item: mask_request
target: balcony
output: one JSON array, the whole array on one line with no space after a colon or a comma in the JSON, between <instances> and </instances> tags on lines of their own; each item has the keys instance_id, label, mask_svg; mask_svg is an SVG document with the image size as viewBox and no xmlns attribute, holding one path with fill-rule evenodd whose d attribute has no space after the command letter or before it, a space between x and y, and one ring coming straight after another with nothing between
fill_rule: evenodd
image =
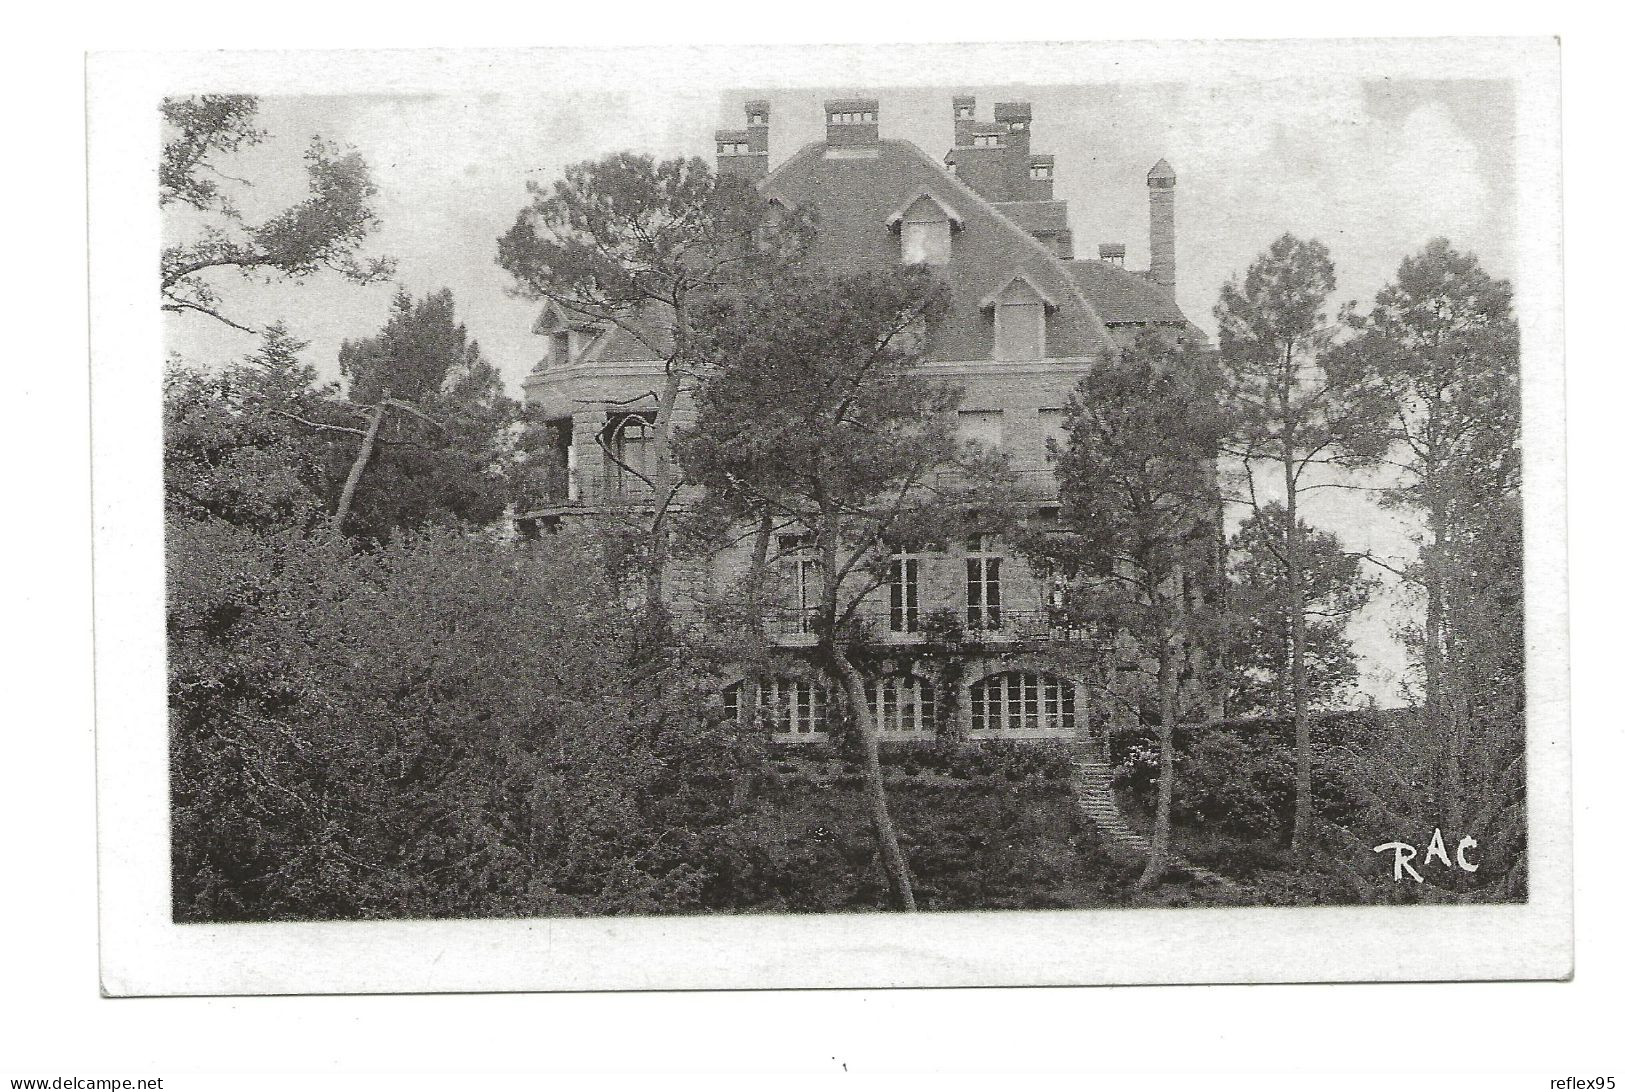
<instances>
[{"instance_id":1,"label":"balcony","mask_svg":"<svg viewBox=\"0 0 1625 1092\"><path fill-rule=\"evenodd\" d=\"M883 603L861 605L855 616L875 639L888 644L954 643L977 645L1006 645L1030 643L1079 642L1093 639L1085 629L1067 625L1050 609L1008 609L1001 607L957 608L911 611L892 611ZM765 620L769 637L777 644L790 647L809 646L816 642L814 609L789 609L769 612Z\"/></svg>"},{"instance_id":2,"label":"balcony","mask_svg":"<svg viewBox=\"0 0 1625 1092\"><path fill-rule=\"evenodd\" d=\"M534 514L554 514L569 510L587 511L649 504L653 489L636 477L624 472L590 472L553 465L532 470L531 487L521 507Z\"/></svg>"},{"instance_id":3,"label":"balcony","mask_svg":"<svg viewBox=\"0 0 1625 1092\"><path fill-rule=\"evenodd\" d=\"M1032 502L1052 502L1059 497L1058 484L1053 465L1036 468L1030 467L1006 471L1011 489L1020 499ZM937 488L945 490L961 490L971 483L967 475L960 471L941 471L934 476Z\"/></svg>"}]
</instances>

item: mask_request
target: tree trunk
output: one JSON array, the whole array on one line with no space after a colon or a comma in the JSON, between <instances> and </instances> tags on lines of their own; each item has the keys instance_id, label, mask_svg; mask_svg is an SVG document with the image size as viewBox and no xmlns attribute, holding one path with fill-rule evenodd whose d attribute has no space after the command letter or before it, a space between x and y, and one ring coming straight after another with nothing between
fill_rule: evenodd
<instances>
[{"instance_id":1,"label":"tree trunk","mask_svg":"<svg viewBox=\"0 0 1625 1092\"><path fill-rule=\"evenodd\" d=\"M654 508L650 529L646 574L646 601L651 610L664 610L664 574L670 551L669 512L674 499L675 477L671 454L674 411L680 392L681 376L674 363L669 363L656 414L652 500Z\"/></svg>"},{"instance_id":2,"label":"tree trunk","mask_svg":"<svg viewBox=\"0 0 1625 1092\"><path fill-rule=\"evenodd\" d=\"M1459 728L1447 648L1450 606L1451 541L1446 523L1445 503L1435 487L1429 486L1429 519L1434 541L1421 555L1423 585L1428 600L1424 633L1425 711L1428 728L1433 734L1438 754L1439 810L1451 832L1460 831L1463 808L1460 765Z\"/></svg>"},{"instance_id":3,"label":"tree trunk","mask_svg":"<svg viewBox=\"0 0 1625 1092\"><path fill-rule=\"evenodd\" d=\"M335 532L342 535L360 479L373 453L390 392L385 390L381 395L377 404L372 407L372 415L359 450L346 479L332 521L332 526Z\"/></svg>"},{"instance_id":4,"label":"tree trunk","mask_svg":"<svg viewBox=\"0 0 1625 1092\"><path fill-rule=\"evenodd\" d=\"M1291 635L1291 683L1295 749L1294 819L1291 847L1300 861L1306 860L1312 848L1314 833L1314 811L1312 777L1311 727L1308 709L1307 630L1303 574L1303 545L1297 518L1296 464L1289 458L1282 462L1285 472L1286 550L1285 564L1287 577L1289 622Z\"/></svg>"},{"instance_id":5,"label":"tree trunk","mask_svg":"<svg viewBox=\"0 0 1625 1092\"><path fill-rule=\"evenodd\" d=\"M746 624L751 646L749 650L750 668L743 681L739 700L740 720L740 740L739 755L741 770L734 787L734 803L736 807L743 805L750 795L753 785L748 766L754 759L760 728L757 722L758 700L763 679L768 646L764 616L763 595L772 530L772 515L764 510L761 515L756 530L746 588Z\"/></svg>"},{"instance_id":6,"label":"tree trunk","mask_svg":"<svg viewBox=\"0 0 1625 1092\"><path fill-rule=\"evenodd\" d=\"M1177 684L1173 668L1172 637L1165 632L1159 635L1158 663L1159 721L1158 733L1160 754L1157 799L1150 851L1145 868L1137 884L1140 889L1148 888L1159 880L1167 865L1171 838L1171 810L1174 780L1174 725L1178 717Z\"/></svg>"},{"instance_id":7,"label":"tree trunk","mask_svg":"<svg viewBox=\"0 0 1625 1092\"><path fill-rule=\"evenodd\" d=\"M916 908L906 859L899 844L890 815L880 762L878 730L870 714L862 677L832 637L828 636L829 657L842 682L852 714L859 727L863 747L866 796L873 830L895 909L913 913Z\"/></svg>"}]
</instances>

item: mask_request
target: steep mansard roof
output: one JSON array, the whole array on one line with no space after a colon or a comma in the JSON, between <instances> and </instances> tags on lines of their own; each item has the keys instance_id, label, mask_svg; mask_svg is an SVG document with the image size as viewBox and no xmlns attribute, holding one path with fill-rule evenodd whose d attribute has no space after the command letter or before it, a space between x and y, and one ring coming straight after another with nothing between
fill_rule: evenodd
<instances>
[{"instance_id":1,"label":"steep mansard roof","mask_svg":"<svg viewBox=\"0 0 1625 1092\"><path fill-rule=\"evenodd\" d=\"M895 220L923 195L943 206L954 223L951 260L944 269L954 300L952 310L933 342L931 356L943 360L991 360L993 327L980 304L1021 273L1055 309L1048 323L1048 353L1053 357L1093 356L1114 341L1108 328L1181 324L1199 339L1202 333L1188 322L1168 291L1145 277L1111 262L1059 259L1028 231L1056 227L1036 207L1025 217L1026 207L995 207L908 141L880 140L874 156L825 158L826 143L810 143L761 183L767 193L797 207L810 206L818 213L814 258L835 268L894 267L901 258ZM603 363L649 359L649 350L629 335L608 328L595 341L585 359Z\"/></svg>"},{"instance_id":2,"label":"steep mansard roof","mask_svg":"<svg viewBox=\"0 0 1625 1092\"><path fill-rule=\"evenodd\" d=\"M843 269L896 267L900 259L899 237L887 228L887 220L923 190L951 206L964 227L952 235L952 258L942 269L953 295L952 309L933 337L930 356L943 360L986 360L992 357L993 327L979 303L1005 286L1018 272L1055 305L1047 330L1048 355L1062 358L1098 355L1112 343L1111 334L1070 277L1064 263L1027 232L907 140L880 140L871 156L825 156L826 143L809 144L771 174L763 183L764 191L796 206L814 209L818 222L813 260Z\"/></svg>"}]
</instances>

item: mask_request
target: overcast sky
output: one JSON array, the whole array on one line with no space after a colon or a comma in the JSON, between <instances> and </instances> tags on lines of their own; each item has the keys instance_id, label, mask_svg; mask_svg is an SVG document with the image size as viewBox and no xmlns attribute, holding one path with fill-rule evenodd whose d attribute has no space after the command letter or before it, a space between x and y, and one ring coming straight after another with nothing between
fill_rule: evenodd
<instances>
[{"instance_id":1,"label":"overcast sky","mask_svg":"<svg viewBox=\"0 0 1625 1092\"><path fill-rule=\"evenodd\" d=\"M1147 265L1146 170L1162 156L1177 170L1179 301L1189 318L1209 329L1220 286L1283 231L1321 239L1330 247L1338 272L1338 298L1368 303L1402 259L1437 234L1478 255L1493 276L1514 273L1514 100L1510 85L1498 82L1355 80L1258 74L1242 83L1092 84L1072 87L948 86L937 88L744 89L724 95L662 88L578 94L547 87L497 95L262 98L259 122L273 137L229 166L256 186L241 203L250 217L297 200L303 186L300 153L313 135L358 148L372 167L382 224L366 250L398 259L398 281L415 295L450 286L460 315L513 392L544 348L528 330L537 308L507 296L508 278L494 263L495 241L526 202L525 181L550 182L566 164L623 149L665 156L713 154L712 129L740 126L746 98L772 101L771 166L822 135L821 100L860 94L879 97L882 136L911 140L935 158L951 146L951 95L974 94L980 119L991 120L994 101L1025 100L1034 104L1033 150L1056 155L1055 197L1068 201L1077 254L1093 258L1098 242L1125 242L1131 269ZM307 356L324 374L335 375L338 344L376 332L386 317L393 286L360 287L323 275L300 285L265 285L231 278L220 281L229 315L254 327L280 318L312 345ZM1407 528L1342 490L1325 490L1312 501L1308 519L1340 533L1353 547L1403 555ZM253 350L256 339L194 314L167 319L170 350L197 364L235 359ZM1371 691L1391 701L1400 660L1384 617L1372 610L1357 626Z\"/></svg>"}]
</instances>

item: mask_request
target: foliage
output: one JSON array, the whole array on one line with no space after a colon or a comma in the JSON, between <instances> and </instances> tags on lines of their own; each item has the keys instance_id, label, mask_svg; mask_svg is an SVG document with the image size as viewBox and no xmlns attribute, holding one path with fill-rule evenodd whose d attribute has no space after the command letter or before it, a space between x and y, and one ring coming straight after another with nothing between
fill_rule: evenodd
<instances>
[{"instance_id":1,"label":"foliage","mask_svg":"<svg viewBox=\"0 0 1625 1092\"><path fill-rule=\"evenodd\" d=\"M1380 450L1396 479L1383 500L1423 516L1417 562L1402 573L1425 599L1425 618L1408 637L1424 675L1423 720L1415 752L1386 770L1368 771L1367 790L1412 827L1442 821L1452 834L1470 834L1503 855L1496 868L1483 867L1472 877L1474 889L1521 890L1525 881L1523 577L1518 328L1510 283L1489 277L1474 256L1455 251L1445 239L1434 239L1418 254L1405 259L1367 316L1349 316L1358 333L1338 354L1334 366L1380 421ZM1408 782L1427 791L1404 793Z\"/></svg>"},{"instance_id":2,"label":"foliage","mask_svg":"<svg viewBox=\"0 0 1625 1092\"><path fill-rule=\"evenodd\" d=\"M717 366L694 391L695 423L678 434L677 452L688 478L727 505L734 518L749 518L765 507L773 516L837 533L837 520L824 518L824 510L841 512L838 546L856 545L855 567L890 555L883 541L940 539L966 483L943 483L956 470L968 476L991 469L961 449L951 419L963 393L918 371L922 341L947 304L946 285L919 268L836 276L789 270L706 304L695 316L695 349Z\"/></svg>"},{"instance_id":3,"label":"foliage","mask_svg":"<svg viewBox=\"0 0 1625 1092\"><path fill-rule=\"evenodd\" d=\"M839 275L782 267L773 274L704 304L694 318L693 347L715 366L695 389L695 423L677 438L677 454L688 477L710 495L720 514L759 524L752 587L759 587L767 531L777 519L805 529L820 589L813 623L819 661L845 690L847 711L864 754L873 828L897 907L915 909L905 858L892 825L879 763L878 733L864 697L864 679L848 653L864 644L858 608L888 578L893 553L906 543L941 542L964 534L973 499L985 533L995 530L996 500L984 490L997 485L1002 463L962 449L952 423L962 392L919 372L926 337L947 306L947 286L923 267Z\"/></svg>"},{"instance_id":4,"label":"foliage","mask_svg":"<svg viewBox=\"0 0 1625 1092\"><path fill-rule=\"evenodd\" d=\"M1152 885L1166 866L1174 779L1172 732L1189 690L1184 683L1197 673L1210 603L1202 594L1203 578L1211 569L1218 505L1214 482L1214 459L1226 426L1212 369L1202 357L1146 336L1118 358L1100 362L1087 372L1067 406L1067 444L1056 460L1062 505L1060 529L1030 541L1028 548L1042 564L1075 580L1073 611L1084 621L1122 634L1155 657L1157 686L1156 719L1161 734L1159 790L1152 845L1141 884Z\"/></svg>"},{"instance_id":5,"label":"foliage","mask_svg":"<svg viewBox=\"0 0 1625 1092\"><path fill-rule=\"evenodd\" d=\"M322 471L318 455L288 418L277 413L312 414L337 391L316 385L315 371L298 358L307 344L294 339L280 323L266 329L260 349L240 365L210 372L171 363L164 378L164 470L166 514L172 519L220 519L239 526L266 529L308 525L319 517L323 509Z\"/></svg>"},{"instance_id":6,"label":"foliage","mask_svg":"<svg viewBox=\"0 0 1625 1092\"><path fill-rule=\"evenodd\" d=\"M666 840L660 801L676 793L668 769L699 767L685 753L705 745L695 684L668 677L668 704L655 710L630 699L635 622L612 604L581 543L550 541L528 557L487 542L439 532L353 555L335 538L288 532L266 537L211 521L174 527L170 564L171 744L176 917L185 920L644 912L693 906L700 879L681 840Z\"/></svg>"},{"instance_id":7,"label":"foliage","mask_svg":"<svg viewBox=\"0 0 1625 1092\"><path fill-rule=\"evenodd\" d=\"M501 376L455 316L453 293L446 288L415 301L404 289L396 294L388 320L377 336L342 343L338 362L348 382L348 402L355 406L389 406L379 438L384 447L367 465L365 487L358 492L346 529L364 538L381 538L398 531L453 521L487 525L501 517L511 491L507 470L511 449L508 433L517 415L517 405L505 394ZM356 455L353 439L334 444L327 465L329 494L336 494Z\"/></svg>"},{"instance_id":8,"label":"foliage","mask_svg":"<svg viewBox=\"0 0 1625 1092\"><path fill-rule=\"evenodd\" d=\"M241 363L207 371L172 365L165 382L165 497L170 516L189 519L218 518L247 528L306 527L331 510L355 461L366 408L342 397L335 384L321 384L301 355L306 346L278 323L264 331L261 347ZM371 540L434 524L489 524L501 516L508 493L509 451L507 431L515 406L502 392L501 379L451 316L451 295L442 291L418 305L401 293L389 324L379 337L345 345L343 354L353 387L373 396L398 367L434 419L393 411L380 430L381 451L370 461L366 486L359 491L350 527Z\"/></svg>"},{"instance_id":9,"label":"foliage","mask_svg":"<svg viewBox=\"0 0 1625 1092\"><path fill-rule=\"evenodd\" d=\"M213 271L233 270L243 277L299 279L322 270L332 271L357 284L374 283L394 275L390 259L363 259L358 253L365 238L379 226L373 206L377 193L365 161L358 154L313 137L304 154L309 196L255 223L247 222L221 181L244 182L227 174L219 161L263 141L268 134L252 125L259 104L252 96L208 95L166 99L160 107L167 128L159 169L160 206L180 206L188 212L179 224L192 229L191 240L166 246L161 254L160 283L163 310L204 314L238 328L247 329L223 314L218 286L206 275Z\"/></svg>"},{"instance_id":10,"label":"foliage","mask_svg":"<svg viewBox=\"0 0 1625 1092\"><path fill-rule=\"evenodd\" d=\"M1293 818L1294 766L1290 734L1220 729L1176 737L1175 769L1178 788L1172 807L1173 822L1189 829L1234 840L1258 839L1273 843L1290 833ZM1346 754L1359 753L1346 746L1317 739L1312 750L1320 809L1326 819L1347 821L1355 809L1341 768ZM1159 774L1160 752L1155 742L1143 735L1121 739L1117 777L1143 808L1151 808ZM1231 875L1230 869L1221 863L1218 870Z\"/></svg>"},{"instance_id":11,"label":"foliage","mask_svg":"<svg viewBox=\"0 0 1625 1092\"><path fill-rule=\"evenodd\" d=\"M682 484L672 453L674 417L685 383L709 361L695 343L693 323L696 310L721 293L748 286L799 255L809 237L810 220L769 202L754 185L738 177L714 174L700 158L657 161L648 156L617 152L597 161L572 164L551 187L527 183L532 200L498 242L497 262L512 276L517 294L555 306L562 326L579 331L612 332L666 364L661 387L631 407L650 415L654 424L650 473L622 466L648 487L652 502L642 518L645 542L640 552L648 602L664 607L664 574L670 549L672 502Z\"/></svg>"},{"instance_id":12,"label":"foliage","mask_svg":"<svg viewBox=\"0 0 1625 1092\"><path fill-rule=\"evenodd\" d=\"M1310 746L1309 617L1305 586L1308 561L1299 505L1304 493L1336 483L1314 481L1315 468L1365 461L1376 455L1372 418L1362 400L1350 396L1337 371L1323 366L1338 330L1325 311L1337 282L1328 249L1317 240L1301 240L1287 233L1273 242L1240 277L1229 280L1215 310L1232 425L1229 450L1245 477L1247 504L1262 512L1258 476L1260 466L1277 471L1282 502L1280 568L1283 578L1283 630L1275 639L1288 650L1290 699L1296 727L1295 845L1306 852L1313 839L1314 806Z\"/></svg>"},{"instance_id":13,"label":"foliage","mask_svg":"<svg viewBox=\"0 0 1625 1092\"><path fill-rule=\"evenodd\" d=\"M1291 716L1290 627L1284 568L1286 544L1284 507L1270 503L1244 519L1229 543L1230 583L1226 592L1229 633L1226 647L1228 691L1225 708L1233 717L1260 714ZM1335 535L1311 528L1300 520L1299 538L1302 543L1308 697L1310 708L1318 712L1338 708L1350 701L1359 673L1351 642L1344 633L1349 619L1367 604L1376 582L1363 571L1359 558L1344 551Z\"/></svg>"}]
</instances>

